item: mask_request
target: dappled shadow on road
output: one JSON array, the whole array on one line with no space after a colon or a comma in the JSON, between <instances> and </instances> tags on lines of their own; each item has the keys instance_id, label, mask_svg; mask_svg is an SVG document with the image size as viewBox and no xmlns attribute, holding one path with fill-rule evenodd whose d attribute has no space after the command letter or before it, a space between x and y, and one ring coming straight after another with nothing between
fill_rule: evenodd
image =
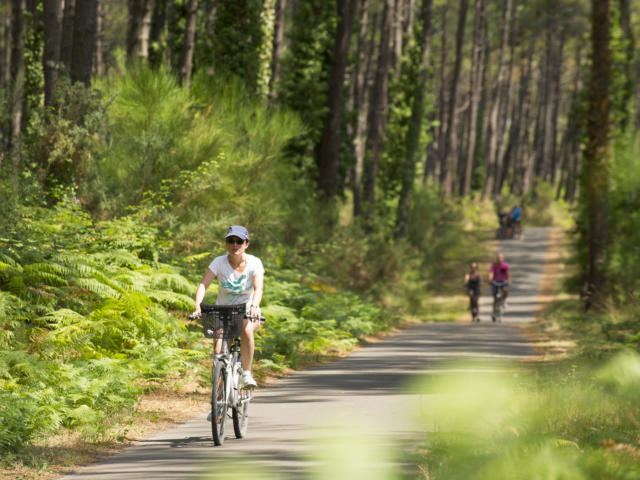
<instances>
[{"instance_id":1,"label":"dappled shadow on road","mask_svg":"<svg viewBox=\"0 0 640 480\"><path fill-rule=\"evenodd\" d=\"M156 480L171 479L227 479L231 478L258 479L272 478L265 474L265 466L277 466L278 478L306 478L303 472L308 472L308 463L301 454L302 440L281 439L274 445L267 447L249 443L244 439L236 439L231 431L231 437L227 437L224 446L215 447L210 436L173 437L148 440L142 442L134 448L130 448L104 462L100 471L87 470L79 472L72 478L81 480L88 479L113 480L120 479L152 479ZM207 461L211 462L208 467L202 467Z\"/></svg>"},{"instance_id":2,"label":"dappled shadow on road","mask_svg":"<svg viewBox=\"0 0 640 480\"><path fill-rule=\"evenodd\" d=\"M263 403L327 401L327 397L355 394L362 395L371 395L403 393L404 387L423 371L437 369L442 362L453 358L483 360L496 360L523 359L536 354L534 348L510 326L493 324L426 324L413 327L378 344L374 344L347 358L292 375L273 387L264 395L256 395L255 401Z\"/></svg>"}]
</instances>

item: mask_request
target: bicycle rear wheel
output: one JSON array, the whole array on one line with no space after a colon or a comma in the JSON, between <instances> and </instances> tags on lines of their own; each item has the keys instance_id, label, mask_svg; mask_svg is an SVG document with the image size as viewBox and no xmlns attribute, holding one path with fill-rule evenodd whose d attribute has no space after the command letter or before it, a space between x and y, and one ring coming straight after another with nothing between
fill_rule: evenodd
<instances>
[{"instance_id":1,"label":"bicycle rear wheel","mask_svg":"<svg viewBox=\"0 0 640 480\"><path fill-rule=\"evenodd\" d=\"M211 420L213 441L216 446L222 445L224 441L224 432L228 406L228 390L227 385L228 379L222 362L215 362L213 370L213 376L212 399L211 403L212 411L212 418Z\"/></svg>"},{"instance_id":2,"label":"bicycle rear wheel","mask_svg":"<svg viewBox=\"0 0 640 480\"><path fill-rule=\"evenodd\" d=\"M496 322L500 323L502 318L504 307L504 298L502 294L497 297L496 302Z\"/></svg>"}]
</instances>

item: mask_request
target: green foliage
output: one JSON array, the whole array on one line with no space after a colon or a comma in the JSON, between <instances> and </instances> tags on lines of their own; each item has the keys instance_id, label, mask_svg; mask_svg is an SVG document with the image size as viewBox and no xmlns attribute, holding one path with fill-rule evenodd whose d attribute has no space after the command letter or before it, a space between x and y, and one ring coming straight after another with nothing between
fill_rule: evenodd
<instances>
[{"instance_id":1,"label":"green foliage","mask_svg":"<svg viewBox=\"0 0 640 480\"><path fill-rule=\"evenodd\" d=\"M266 240L281 237L285 217L296 211L289 205L304 205L307 200L299 194L301 180L284 158L283 149L287 142L302 131L296 116L277 110L269 110L234 79L213 79L204 73L194 76L189 96L167 72L138 67L127 76L113 76L104 86L107 98L114 98L107 108L109 141L105 144L95 187L103 199L101 208L113 212L123 212L127 206L143 200L142 211L162 222L163 229L172 230L175 249L190 252L213 248L215 244L210 232L222 231L231 223L244 223L259 238Z\"/></svg>"},{"instance_id":2,"label":"green foliage","mask_svg":"<svg viewBox=\"0 0 640 480\"><path fill-rule=\"evenodd\" d=\"M32 110L24 138L23 159L24 167L33 173L46 189L59 184L66 186L76 183L82 187L83 198L94 205L96 200L87 185L95 177L95 158L104 131L105 115L100 92L86 88L81 82L71 85L67 77L60 76L56 98L57 108L47 108L42 105Z\"/></svg>"},{"instance_id":3,"label":"green foliage","mask_svg":"<svg viewBox=\"0 0 640 480\"><path fill-rule=\"evenodd\" d=\"M174 178L184 169L195 168L201 163L214 157L217 136L205 116L191 110L191 102L185 90L180 88L173 76L163 71L155 72L141 65L131 69L126 75L114 75L105 80L101 86L110 102L107 109L109 134L100 161L100 183L95 188L102 193L103 206L120 213L125 206L142 201L144 191L156 188L164 178Z\"/></svg>"},{"instance_id":4,"label":"green foliage","mask_svg":"<svg viewBox=\"0 0 640 480\"><path fill-rule=\"evenodd\" d=\"M267 327L261 333L257 340L259 364L264 368L278 371L285 367L297 367L301 361L315 360L346 352L366 336L379 331L387 330L397 323L397 318L380 308L345 290L339 291L309 273L304 276L295 271L275 269L266 278L264 302L267 306L262 310L268 319Z\"/></svg>"},{"instance_id":5,"label":"green foliage","mask_svg":"<svg viewBox=\"0 0 640 480\"><path fill-rule=\"evenodd\" d=\"M40 3L36 3L33 9L28 8L23 13L26 29L24 40L24 50L23 57L25 73L24 84L24 118L30 118L31 112L42 108L44 97L42 92L43 88L44 80L42 61L42 57L44 42L44 32L43 23L39 20L43 13L43 5Z\"/></svg>"},{"instance_id":6,"label":"green foliage","mask_svg":"<svg viewBox=\"0 0 640 480\"><path fill-rule=\"evenodd\" d=\"M609 236L608 256L609 260L609 274L612 298L618 303L637 303L637 293L640 289L640 255L638 249L640 241L640 136L630 132L616 141L611 172L612 179L609 210L611 230Z\"/></svg>"},{"instance_id":7,"label":"green foliage","mask_svg":"<svg viewBox=\"0 0 640 480\"><path fill-rule=\"evenodd\" d=\"M169 308L185 310L192 306L190 294L196 289L176 268L159 262L158 255L149 255L149 240L158 234L139 216L95 224L69 194L52 208L20 206L20 222L5 228L0 243L0 343L0 427L3 450L15 450L44 432L54 431L62 425L82 430L91 435L100 435L108 430L117 416L131 410L142 381L158 380L186 370L203 354L188 348L199 335L190 333L181 322L169 313Z\"/></svg>"},{"instance_id":8,"label":"green foliage","mask_svg":"<svg viewBox=\"0 0 640 480\"><path fill-rule=\"evenodd\" d=\"M381 159L378 178L383 195L388 198L395 198L399 194L407 151L408 136L413 107L419 86L421 65L421 47L418 39L421 34L422 23L417 21L416 29L401 61L396 74L391 76L390 93L390 110L389 119L386 129L386 136L385 149ZM424 152L429 140L429 132L433 126L427 123L427 117L433 106L434 98L427 93L424 98L422 125L418 133L419 137L416 152ZM415 159L417 164L421 156ZM424 90L429 90L427 84Z\"/></svg>"},{"instance_id":9,"label":"green foliage","mask_svg":"<svg viewBox=\"0 0 640 480\"><path fill-rule=\"evenodd\" d=\"M458 365L455 371L469 372L456 375L438 375L420 388L433 399L422 420L435 430L429 437L426 450L421 459L430 478L444 479L461 478L479 479L498 478L610 478L621 479L636 478L640 473L634 450L637 445L637 422L628 420L638 418L640 412L634 399L640 380L638 354L625 353L598 369L559 369L530 376L523 372L507 373L511 367L505 364L498 369L506 373L496 373L496 368L483 372Z\"/></svg>"}]
</instances>

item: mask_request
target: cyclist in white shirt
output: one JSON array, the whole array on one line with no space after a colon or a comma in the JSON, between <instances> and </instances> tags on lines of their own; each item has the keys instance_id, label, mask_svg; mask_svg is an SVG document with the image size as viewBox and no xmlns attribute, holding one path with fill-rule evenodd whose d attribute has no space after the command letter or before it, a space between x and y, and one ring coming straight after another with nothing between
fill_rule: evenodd
<instances>
[{"instance_id":1,"label":"cyclist in white shirt","mask_svg":"<svg viewBox=\"0 0 640 480\"><path fill-rule=\"evenodd\" d=\"M195 314L200 315L201 311L200 305L204 297L206 289L216 277L219 285L216 305L247 304L247 314L251 317L245 319L241 336L241 353L243 373L242 379L244 387L253 387L257 385L251 374L251 369L254 352L254 331L260 327L260 304L263 292L264 270L263 264L259 258L246 253L249 243L249 232L244 226L231 225L225 236L227 254L215 258L206 270L196 292L195 299Z\"/></svg>"}]
</instances>

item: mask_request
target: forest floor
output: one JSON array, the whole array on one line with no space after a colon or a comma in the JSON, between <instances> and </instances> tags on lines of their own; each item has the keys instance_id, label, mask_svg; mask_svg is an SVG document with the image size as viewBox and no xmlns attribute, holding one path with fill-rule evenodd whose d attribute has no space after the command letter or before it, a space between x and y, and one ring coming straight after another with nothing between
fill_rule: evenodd
<instances>
[{"instance_id":1,"label":"forest floor","mask_svg":"<svg viewBox=\"0 0 640 480\"><path fill-rule=\"evenodd\" d=\"M10 469L0 467L0 478L23 479L52 479L61 477L78 467L102 460L121 451L125 448L185 422L209 410L209 392L193 381L174 386L172 391L157 389L142 396L136 406L135 413L126 423L118 426L108 440L97 442L84 435L63 432L43 440L23 451ZM555 230L550 233L543 278L541 298L546 302L554 299L565 273L562 260L566 255L566 238L561 231ZM536 345L545 357L562 354L569 346L553 331L538 331L533 325L521 326L527 335L535 341ZM432 298L430 302L434 310L441 310L447 305L467 300L456 291L454 295L442 295ZM455 314L456 321L466 322L468 314ZM368 338L370 344L380 340L382 336ZM495 246L491 245L490 251L495 251ZM398 329L384 335L396 333ZM264 383L270 383L270 379L265 379Z\"/></svg>"}]
</instances>

